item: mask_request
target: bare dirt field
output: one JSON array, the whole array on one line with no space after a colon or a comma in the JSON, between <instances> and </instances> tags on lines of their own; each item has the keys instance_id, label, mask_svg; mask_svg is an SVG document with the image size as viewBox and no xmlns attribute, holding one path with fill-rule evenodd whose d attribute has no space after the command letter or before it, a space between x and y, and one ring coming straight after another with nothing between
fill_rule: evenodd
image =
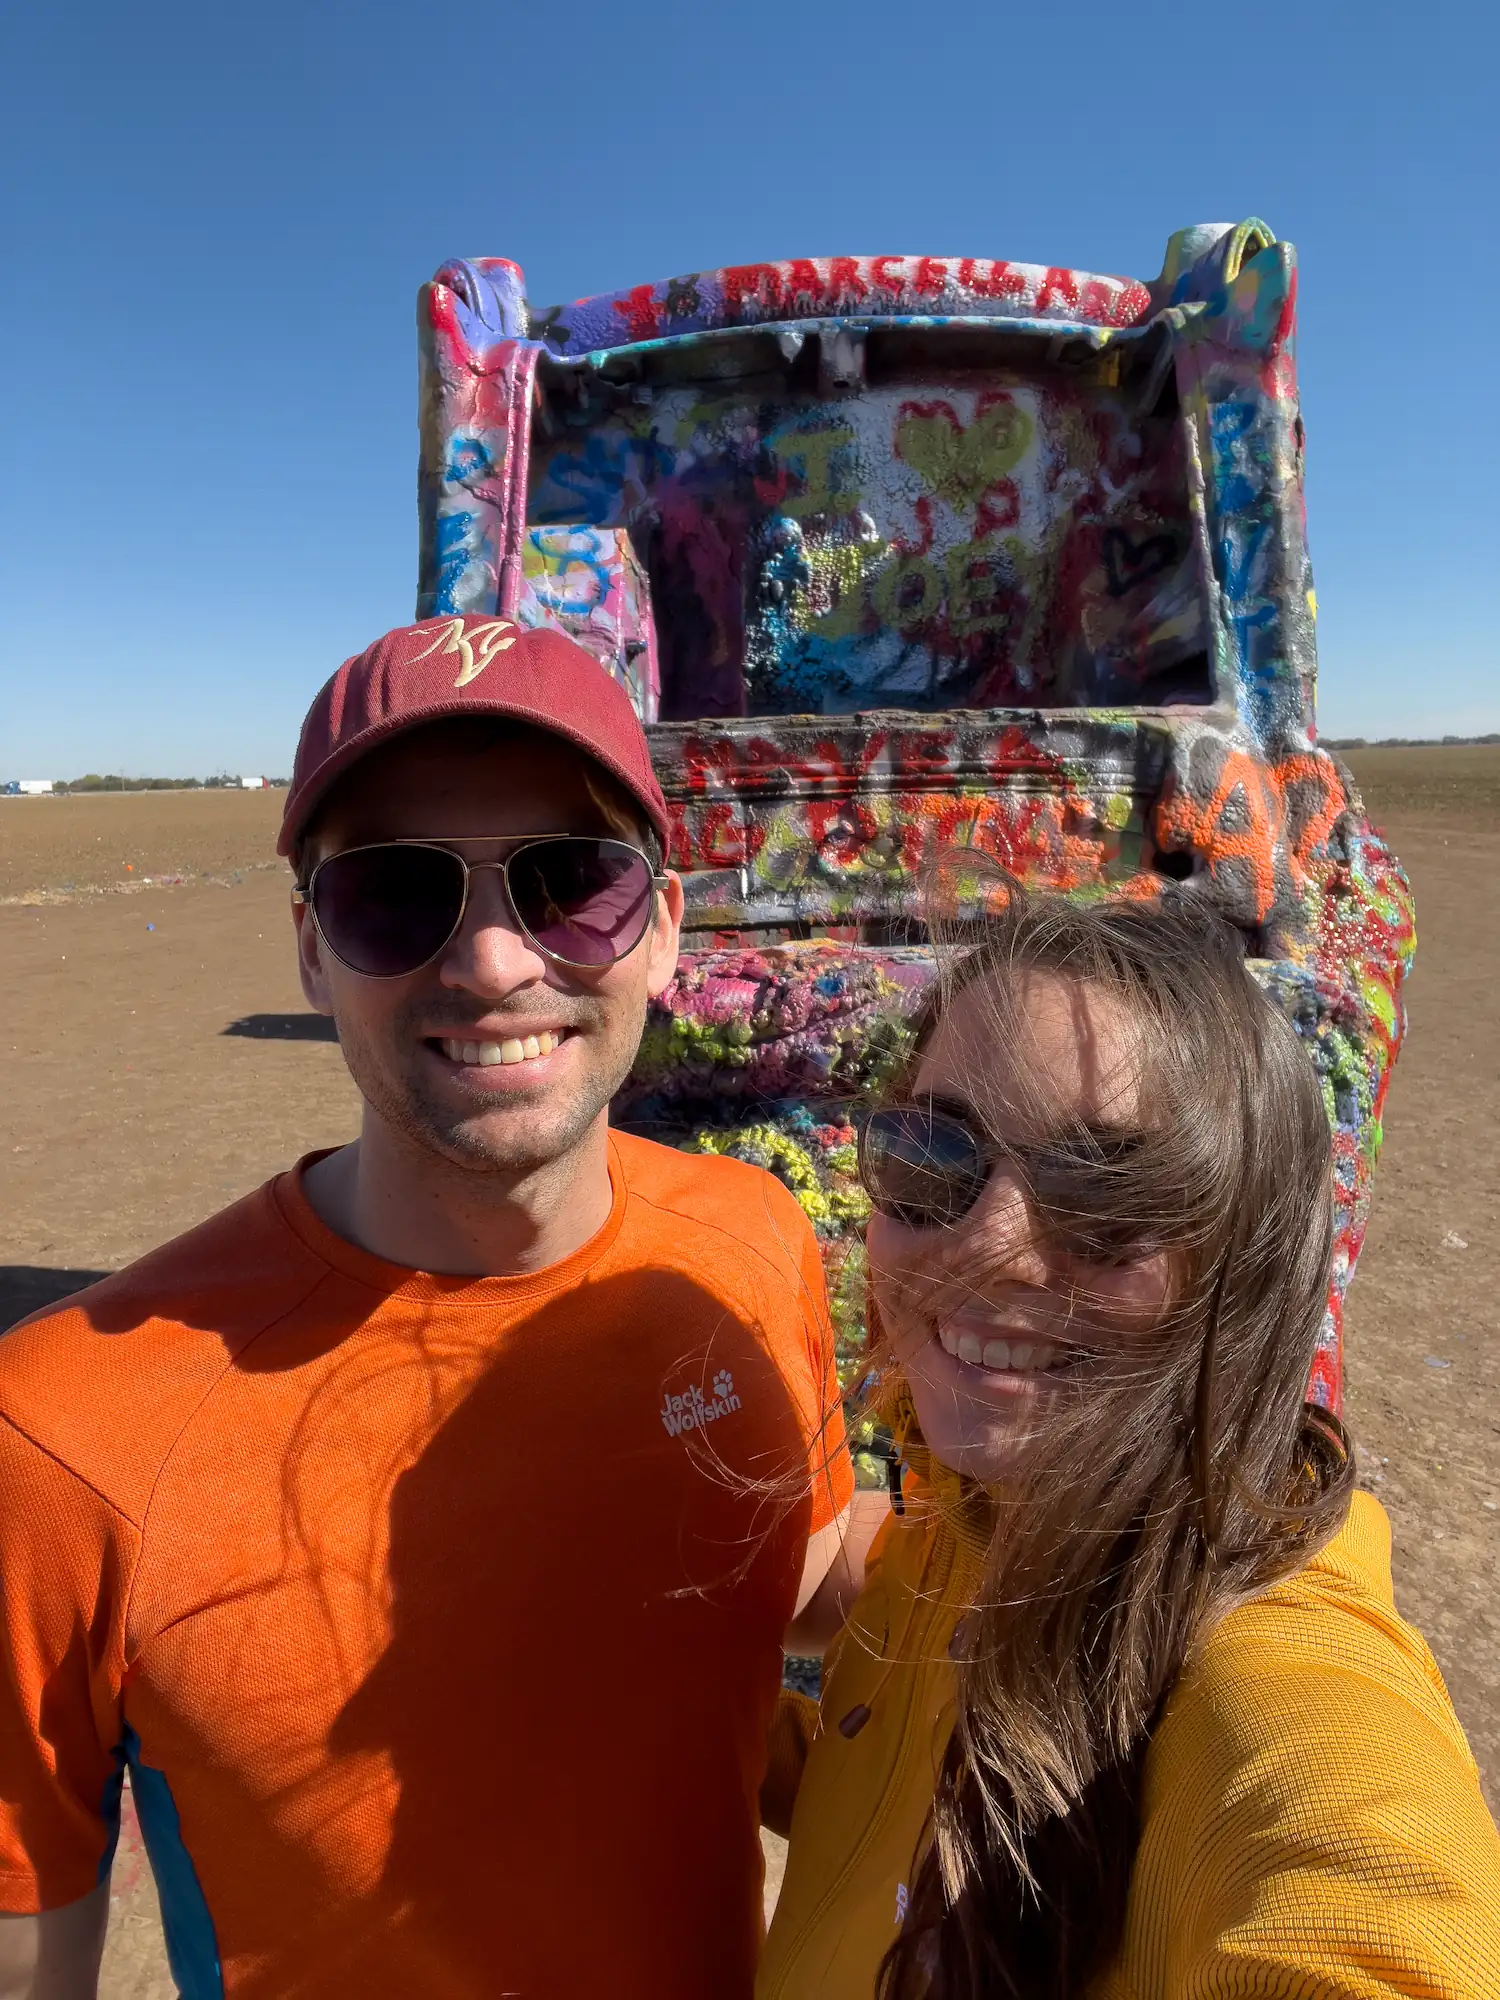
<instances>
[{"instance_id":1,"label":"bare dirt field","mask_svg":"<svg viewBox=\"0 0 1500 2000\"><path fill-rule=\"evenodd\" d=\"M7 1110L0 1147L0 1326L118 1266L232 1200L303 1152L353 1135L357 1102L335 1046L300 998L291 950L286 874L271 852L283 795L223 792L0 801L0 1047ZM1409 991L1412 1030L1392 1087L1370 1231L1348 1309L1348 1411L1364 1473L1393 1517L1399 1602L1432 1642L1487 1780L1492 1807L1500 1801L1500 1156L1493 1139L1500 1123L1500 746L1348 752L1348 761L1416 887L1420 949ZM127 1823L117 1867L104 2000L165 2000L170 1994L137 1838Z\"/></svg>"},{"instance_id":2,"label":"bare dirt field","mask_svg":"<svg viewBox=\"0 0 1500 2000\"><path fill-rule=\"evenodd\" d=\"M279 790L215 790L144 793L98 793L0 801L0 904L59 893L75 894L135 888L145 883L174 885L276 868L275 839L286 792Z\"/></svg>"}]
</instances>

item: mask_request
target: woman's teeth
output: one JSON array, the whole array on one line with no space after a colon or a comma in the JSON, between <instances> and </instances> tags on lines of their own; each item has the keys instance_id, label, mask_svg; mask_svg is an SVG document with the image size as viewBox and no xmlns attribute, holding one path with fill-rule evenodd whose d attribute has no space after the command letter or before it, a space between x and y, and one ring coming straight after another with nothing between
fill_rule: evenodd
<instances>
[{"instance_id":1,"label":"woman's teeth","mask_svg":"<svg viewBox=\"0 0 1500 2000\"><path fill-rule=\"evenodd\" d=\"M511 1065L549 1055L560 1045L563 1036L546 1032L523 1039L511 1038L498 1043L491 1041L478 1042L444 1039L441 1044L444 1053L452 1062L473 1066Z\"/></svg>"},{"instance_id":2,"label":"woman's teeth","mask_svg":"<svg viewBox=\"0 0 1500 2000\"><path fill-rule=\"evenodd\" d=\"M939 1328L939 1340L945 1351L966 1363L999 1372L1039 1372L1053 1367L1058 1359L1058 1349L1046 1341L1009 1340L996 1338L982 1340L973 1332L959 1332L945 1326Z\"/></svg>"}]
</instances>

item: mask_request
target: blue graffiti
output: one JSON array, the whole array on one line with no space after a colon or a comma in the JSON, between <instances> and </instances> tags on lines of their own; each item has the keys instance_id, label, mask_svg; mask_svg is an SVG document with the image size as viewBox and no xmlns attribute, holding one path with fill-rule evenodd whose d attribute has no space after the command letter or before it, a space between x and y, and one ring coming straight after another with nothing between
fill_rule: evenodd
<instances>
[{"instance_id":1,"label":"blue graffiti","mask_svg":"<svg viewBox=\"0 0 1500 2000\"><path fill-rule=\"evenodd\" d=\"M1258 412L1254 402L1222 402L1211 407L1210 424L1216 469L1222 469L1234 458L1233 446L1247 435L1254 426Z\"/></svg>"},{"instance_id":2,"label":"blue graffiti","mask_svg":"<svg viewBox=\"0 0 1500 2000\"><path fill-rule=\"evenodd\" d=\"M1240 658L1241 708L1250 726L1264 740L1289 721L1294 702L1287 681L1288 663L1273 643L1278 633L1278 619L1274 605L1264 603L1251 613L1234 617L1231 621Z\"/></svg>"},{"instance_id":3,"label":"blue graffiti","mask_svg":"<svg viewBox=\"0 0 1500 2000\"><path fill-rule=\"evenodd\" d=\"M647 490L659 474L671 472L671 456L654 437L642 439L624 438L595 433L587 437L577 451L553 455L532 499L533 518L554 525L581 523L595 527L628 525L624 519L631 495Z\"/></svg>"},{"instance_id":4,"label":"blue graffiti","mask_svg":"<svg viewBox=\"0 0 1500 2000\"><path fill-rule=\"evenodd\" d=\"M466 485L494 471L495 467L493 456L482 439L472 435L456 434L451 438L445 474L446 481L453 485Z\"/></svg>"},{"instance_id":5,"label":"blue graffiti","mask_svg":"<svg viewBox=\"0 0 1500 2000\"><path fill-rule=\"evenodd\" d=\"M1228 526L1217 542L1218 567L1223 588L1231 603L1241 604L1251 592L1268 526L1264 520ZM1237 553L1236 540L1240 545Z\"/></svg>"},{"instance_id":6,"label":"blue graffiti","mask_svg":"<svg viewBox=\"0 0 1500 2000\"><path fill-rule=\"evenodd\" d=\"M1263 482L1256 477L1249 442L1260 412L1252 401L1225 401L1210 407L1215 502L1221 530L1215 544L1216 563L1234 643L1243 712L1257 732L1270 730L1287 704L1282 682L1287 666L1277 657L1280 615L1273 595L1267 592L1264 572L1270 523L1268 517L1246 518L1263 498Z\"/></svg>"},{"instance_id":7,"label":"blue graffiti","mask_svg":"<svg viewBox=\"0 0 1500 2000\"><path fill-rule=\"evenodd\" d=\"M430 616L494 608L476 601L476 588L488 580L483 565L495 565L495 541L483 533L480 514L468 509L444 508L438 512L434 535L436 579Z\"/></svg>"},{"instance_id":8,"label":"blue graffiti","mask_svg":"<svg viewBox=\"0 0 1500 2000\"><path fill-rule=\"evenodd\" d=\"M540 528L531 531L532 546L546 559L556 564L557 588L550 587L547 575L531 578L532 592L539 604L555 614L586 613L605 603L611 588L615 551L612 539L600 537L590 530ZM586 598L566 587L570 574L581 569L589 573Z\"/></svg>"}]
</instances>

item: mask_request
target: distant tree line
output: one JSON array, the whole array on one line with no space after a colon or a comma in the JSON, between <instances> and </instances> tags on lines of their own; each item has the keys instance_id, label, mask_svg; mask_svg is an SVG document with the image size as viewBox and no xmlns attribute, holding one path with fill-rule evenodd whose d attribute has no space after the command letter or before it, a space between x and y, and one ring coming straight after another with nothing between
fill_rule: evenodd
<instances>
[{"instance_id":1,"label":"distant tree line","mask_svg":"<svg viewBox=\"0 0 1500 2000\"><path fill-rule=\"evenodd\" d=\"M60 780L54 782L54 791L60 793L131 792L191 789L241 789L241 779L238 775L220 772L201 779L196 777L127 777L115 774L90 773L70 781ZM284 778L266 779L267 787L285 787L289 780Z\"/></svg>"},{"instance_id":2,"label":"distant tree line","mask_svg":"<svg viewBox=\"0 0 1500 2000\"><path fill-rule=\"evenodd\" d=\"M1339 738L1320 735L1319 740L1323 747L1331 749L1358 749L1380 747L1427 747L1500 744L1500 732L1492 732L1475 736L1460 736L1448 734L1437 738L1386 737L1377 739L1358 737Z\"/></svg>"}]
</instances>

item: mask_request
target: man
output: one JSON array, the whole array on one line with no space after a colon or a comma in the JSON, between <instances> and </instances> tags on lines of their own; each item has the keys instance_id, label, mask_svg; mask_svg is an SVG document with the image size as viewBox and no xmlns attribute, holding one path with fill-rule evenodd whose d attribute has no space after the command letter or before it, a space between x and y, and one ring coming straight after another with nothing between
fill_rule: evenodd
<instances>
[{"instance_id":1,"label":"man","mask_svg":"<svg viewBox=\"0 0 1500 2000\"><path fill-rule=\"evenodd\" d=\"M756 1806L786 1627L829 1576L850 1494L817 1246L792 1196L761 1171L610 1133L606 1110L675 964L683 891L661 862L669 825L641 730L623 692L569 639L470 616L400 629L344 665L315 702L303 730L279 846L293 858L300 976L310 1005L333 1017L364 1108L357 1142L301 1164L221 1215L0 1342L0 1908L0 1995L93 1993L123 1767L127 1767L159 1885L174 1972L185 1996L632 1996L712 2000L749 1993L760 1928Z\"/></svg>"}]
</instances>

